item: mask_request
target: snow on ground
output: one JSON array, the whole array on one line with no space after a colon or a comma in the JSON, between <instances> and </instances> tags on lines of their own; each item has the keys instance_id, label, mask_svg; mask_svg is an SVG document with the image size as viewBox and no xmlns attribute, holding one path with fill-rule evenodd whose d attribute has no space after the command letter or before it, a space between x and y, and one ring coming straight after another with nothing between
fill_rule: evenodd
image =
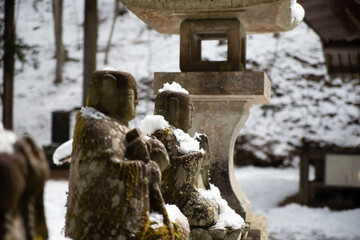
<instances>
[{"instance_id":1,"label":"snow on ground","mask_svg":"<svg viewBox=\"0 0 360 240\"><path fill-rule=\"evenodd\" d=\"M284 207L276 206L285 198L292 195L298 191L298 185L299 173L298 169L289 168L283 169L249 167L235 169L235 176L240 186L251 201L253 211L259 214L267 216L269 220L269 228L270 240L360 240L360 209L340 211L332 211L327 208L311 208L295 204L290 204ZM67 187L68 185L66 181L53 181L51 180L46 183L45 190L45 207L48 226L50 234L50 240L63 240L63 230L65 219L66 207L65 209Z\"/></svg>"},{"instance_id":2,"label":"snow on ground","mask_svg":"<svg viewBox=\"0 0 360 240\"><path fill-rule=\"evenodd\" d=\"M46 182L44 194L45 211L50 240L61 240L65 239L64 234L65 218L66 210L65 203L66 205L68 186L68 181L58 181L50 180Z\"/></svg>"},{"instance_id":3,"label":"snow on ground","mask_svg":"<svg viewBox=\"0 0 360 240\"><path fill-rule=\"evenodd\" d=\"M360 240L360 209L337 211L331 211L328 207L320 208L311 208L297 204L290 204L284 207L276 206L287 197L292 195L298 192L299 178L299 170L294 168L279 169L271 168L243 167L245 168L235 168L235 175L239 185L251 202L253 211L261 215L267 216L269 220L269 229L270 239L278 240Z\"/></svg>"}]
</instances>

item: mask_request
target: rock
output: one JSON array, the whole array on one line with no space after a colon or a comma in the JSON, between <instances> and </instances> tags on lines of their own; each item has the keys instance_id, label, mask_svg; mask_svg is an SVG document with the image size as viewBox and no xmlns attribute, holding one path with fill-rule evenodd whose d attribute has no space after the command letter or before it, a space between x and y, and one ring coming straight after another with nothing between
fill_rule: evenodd
<instances>
[{"instance_id":1,"label":"rock","mask_svg":"<svg viewBox=\"0 0 360 240\"><path fill-rule=\"evenodd\" d=\"M199 228L196 228L191 231L190 240L212 240L212 238L210 234L207 230Z\"/></svg>"}]
</instances>

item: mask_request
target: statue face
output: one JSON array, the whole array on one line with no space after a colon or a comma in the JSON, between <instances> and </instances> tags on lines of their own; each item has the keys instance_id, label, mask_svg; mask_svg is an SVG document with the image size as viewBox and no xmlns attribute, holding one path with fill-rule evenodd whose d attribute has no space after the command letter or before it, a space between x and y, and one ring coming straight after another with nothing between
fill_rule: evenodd
<instances>
[{"instance_id":1,"label":"statue face","mask_svg":"<svg viewBox=\"0 0 360 240\"><path fill-rule=\"evenodd\" d=\"M137 94L136 94L134 89L130 88L126 90L126 96L123 102L123 105L121 110L124 111L125 115L127 115L128 116L130 120L134 119L136 115L136 107L138 103Z\"/></svg>"},{"instance_id":2,"label":"statue face","mask_svg":"<svg viewBox=\"0 0 360 240\"><path fill-rule=\"evenodd\" d=\"M180 116L178 121L180 126L179 126L183 131L187 132L192 126L192 125L193 107L191 103L188 105L183 107L182 110L181 112L180 110Z\"/></svg>"},{"instance_id":3,"label":"statue face","mask_svg":"<svg viewBox=\"0 0 360 240\"><path fill-rule=\"evenodd\" d=\"M111 103L112 107L111 111L107 114L113 117L126 124L131 120L135 118L136 114L136 106L138 102L136 90L130 87L125 88L127 89L122 88L118 88L114 93L113 102Z\"/></svg>"},{"instance_id":4,"label":"statue face","mask_svg":"<svg viewBox=\"0 0 360 240\"><path fill-rule=\"evenodd\" d=\"M136 81L130 74L117 71L97 71L92 74L88 93L87 106L95 108L101 112L127 125L129 121L136 117L136 106L138 102L137 95Z\"/></svg>"},{"instance_id":5,"label":"statue face","mask_svg":"<svg viewBox=\"0 0 360 240\"><path fill-rule=\"evenodd\" d=\"M164 116L165 119L175 127L181 129L186 132L190 129L192 125L192 121L193 107L191 98L189 95L182 93L169 91L165 91L158 94L155 101L155 105L154 114Z\"/></svg>"}]
</instances>

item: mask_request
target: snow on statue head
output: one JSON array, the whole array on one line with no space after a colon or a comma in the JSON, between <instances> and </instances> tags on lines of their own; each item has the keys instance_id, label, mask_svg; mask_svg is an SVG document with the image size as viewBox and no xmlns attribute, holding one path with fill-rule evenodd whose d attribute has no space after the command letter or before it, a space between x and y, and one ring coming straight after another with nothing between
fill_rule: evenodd
<instances>
[{"instance_id":1,"label":"snow on statue head","mask_svg":"<svg viewBox=\"0 0 360 240\"><path fill-rule=\"evenodd\" d=\"M92 107L105 114L127 125L128 122L136 117L136 106L138 102L136 82L134 78L131 74L123 72L104 70L102 71L97 71L92 74L88 89L87 106Z\"/></svg>"},{"instance_id":2,"label":"snow on statue head","mask_svg":"<svg viewBox=\"0 0 360 240\"><path fill-rule=\"evenodd\" d=\"M179 128L186 132L190 129L192 124L192 120L193 106L191 98L187 90L183 89L180 85L175 82L170 85L169 83L164 84L164 89L160 89L155 101L154 115L162 115L170 123L177 128Z\"/></svg>"}]
</instances>

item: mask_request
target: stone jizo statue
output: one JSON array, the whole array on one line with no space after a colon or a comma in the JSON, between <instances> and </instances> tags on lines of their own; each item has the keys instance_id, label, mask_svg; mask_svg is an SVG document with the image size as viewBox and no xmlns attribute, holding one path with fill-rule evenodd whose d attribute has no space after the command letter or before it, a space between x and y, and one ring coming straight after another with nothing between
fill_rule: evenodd
<instances>
[{"instance_id":1,"label":"stone jizo statue","mask_svg":"<svg viewBox=\"0 0 360 240\"><path fill-rule=\"evenodd\" d=\"M0 145L0 239L5 240L27 240L48 239L48 232L45 218L43 198L44 187L45 181L50 177L50 171L46 157L41 148L37 146L32 138L25 136L14 143L11 150L7 152L1 151ZM0 138L1 136L2 126L0 123Z\"/></svg>"},{"instance_id":2,"label":"stone jizo statue","mask_svg":"<svg viewBox=\"0 0 360 240\"><path fill-rule=\"evenodd\" d=\"M135 79L129 74L115 71L97 71L92 74L88 92L87 106L77 113L73 142L72 159L70 169L69 187L65 231L66 236L77 239L174 239L174 229L167 214L160 190L161 172L158 165L152 160L157 160L164 169L167 165L168 161L165 148L161 143L155 140L147 141L137 129L129 131L128 122L136 116L137 92ZM157 212L163 216L163 227L152 229L149 217L150 212Z\"/></svg>"},{"instance_id":3,"label":"stone jizo statue","mask_svg":"<svg viewBox=\"0 0 360 240\"><path fill-rule=\"evenodd\" d=\"M156 97L154 114L163 116L172 126L163 130L157 130L153 135L163 143L168 153L170 160L170 165L163 171L162 186L162 191L165 202L177 205L188 219L191 227L208 227L214 225L217 219L218 213L218 206L211 202L199 197L197 187L208 188L209 184L209 171L210 151L208 142L205 135L200 136L201 147L206 151L202 152L192 152L184 154L179 151L179 143L174 133L175 129L180 129L186 132L191 128L193 107L191 98L188 94L180 92L168 91L163 91Z\"/></svg>"}]
</instances>

